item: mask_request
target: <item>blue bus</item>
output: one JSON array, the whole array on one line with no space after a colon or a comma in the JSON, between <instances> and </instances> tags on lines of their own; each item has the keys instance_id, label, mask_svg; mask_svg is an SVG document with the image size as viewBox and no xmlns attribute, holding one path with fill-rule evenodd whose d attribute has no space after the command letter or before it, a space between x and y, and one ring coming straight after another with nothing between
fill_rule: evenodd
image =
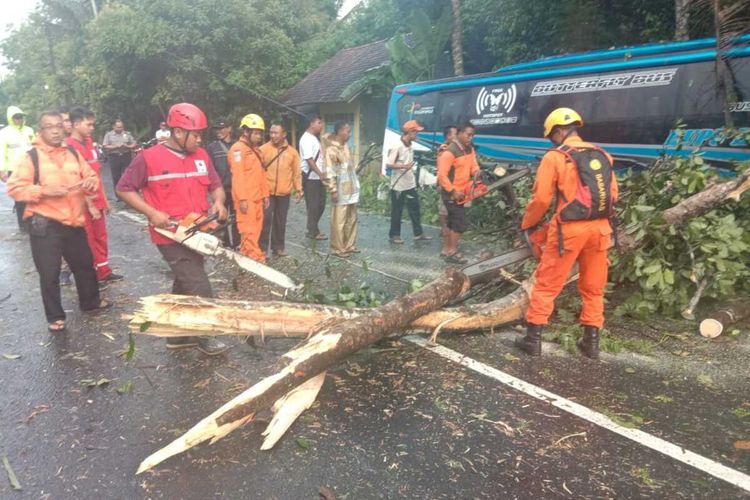
<instances>
[{"instance_id":1,"label":"blue bus","mask_svg":"<svg viewBox=\"0 0 750 500\"><path fill-rule=\"evenodd\" d=\"M470 122L476 126L475 143L479 153L503 163L518 164L536 163L552 144L542 137L542 124L548 113L559 107L569 107L579 111L585 122L582 137L603 147L614 156L616 168L630 167L645 168L663 154L687 154L701 146L704 160L719 165L750 160L750 149L742 138L728 139L717 133L725 124L723 101L717 86L715 38L661 43L551 57L505 67L496 72L400 85L393 90L389 103L382 157L400 140L400 124L410 119L418 120L426 129L419 134L416 149L430 150L442 141L442 127ZM729 107L735 128L750 131L750 34L735 38L723 54L734 83L733 94L737 98Z\"/></svg>"}]
</instances>

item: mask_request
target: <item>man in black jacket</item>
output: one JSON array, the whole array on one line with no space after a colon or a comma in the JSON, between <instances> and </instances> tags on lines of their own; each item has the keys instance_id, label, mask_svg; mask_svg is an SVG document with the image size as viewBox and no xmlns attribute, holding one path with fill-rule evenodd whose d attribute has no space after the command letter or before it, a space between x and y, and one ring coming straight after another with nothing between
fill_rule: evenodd
<instances>
[{"instance_id":1,"label":"man in black jacket","mask_svg":"<svg viewBox=\"0 0 750 500\"><path fill-rule=\"evenodd\" d=\"M226 193L232 193L232 178L230 169L227 160L227 152L234 142L232 136L232 127L230 123L223 119L218 119L212 128L216 139L208 145L207 149L212 159L215 168L221 179L223 187ZM236 222L232 221L224 237L224 241L225 245L231 248L237 248L241 241ZM231 217L235 212L235 208L232 203L231 196L228 196L227 203L228 212Z\"/></svg>"}]
</instances>

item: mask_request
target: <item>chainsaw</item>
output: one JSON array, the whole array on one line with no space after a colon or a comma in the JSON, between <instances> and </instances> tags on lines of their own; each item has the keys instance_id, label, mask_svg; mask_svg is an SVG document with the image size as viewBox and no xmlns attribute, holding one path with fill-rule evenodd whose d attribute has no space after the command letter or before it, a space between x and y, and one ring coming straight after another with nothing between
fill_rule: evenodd
<instances>
[{"instance_id":1,"label":"chainsaw","mask_svg":"<svg viewBox=\"0 0 750 500\"><path fill-rule=\"evenodd\" d=\"M540 259L547 236L548 224L544 224L521 232L524 245L522 247L516 248L465 266L460 271L469 278L471 286L482 283L488 282L498 277L504 268L511 265L520 263L532 257L538 260Z\"/></svg>"},{"instance_id":2,"label":"chainsaw","mask_svg":"<svg viewBox=\"0 0 750 500\"><path fill-rule=\"evenodd\" d=\"M174 241L183 245L204 256L219 256L234 262L243 269L248 271L265 280L275 284L285 289L295 290L301 288L291 278L277 270L256 261L240 253L224 247L216 234L224 230L230 222L229 220L220 224L217 220L219 215L204 216L192 213L181 220L172 224L174 231L166 229L154 228L156 232Z\"/></svg>"},{"instance_id":3,"label":"chainsaw","mask_svg":"<svg viewBox=\"0 0 750 500\"><path fill-rule=\"evenodd\" d=\"M516 181L530 174L530 169L526 168L521 169L507 176L504 167L499 166L494 169L493 175L501 178L488 185L481 180L475 180L464 189L464 199L457 203L461 206L474 200L482 197L500 188Z\"/></svg>"}]
</instances>

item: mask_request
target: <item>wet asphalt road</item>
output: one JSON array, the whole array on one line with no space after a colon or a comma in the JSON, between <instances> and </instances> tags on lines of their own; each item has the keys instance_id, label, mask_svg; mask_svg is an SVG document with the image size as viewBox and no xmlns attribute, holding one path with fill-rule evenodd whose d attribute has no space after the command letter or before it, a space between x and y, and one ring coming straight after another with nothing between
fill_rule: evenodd
<instances>
[{"instance_id":1,"label":"wet asphalt road","mask_svg":"<svg viewBox=\"0 0 750 500\"><path fill-rule=\"evenodd\" d=\"M736 498L749 497L747 492L477 374L404 341L388 340L360 353L330 371L316 404L299 419L272 452L259 452L261 425L251 424L211 446L202 445L139 476L133 476L139 462L257 380L294 341L274 340L256 350L233 338L228 341L237 346L226 355L208 359L196 352L166 352L160 339L138 336L135 359L127 364L122 356L128 337L127 321L120 316L134 311L139 296L169 291L170 273L141 226L116 214L109 219L111 261L128 279L109 286L104 295L117 303L113 311L89 318L78 311L73 288L63 291L65 308L70 310L67 334L48 334L26 236L18 234L7 197L0 195L0 355L0 400L0 453L6 457L24 489L13 492L4 470L0 470L0 498L317 498L320 486L327 486L340 498ZM749 475L750 452L735 448L735 442L750 440L750 419L737 409L750 409L747 385L712 371L712 384L685 367L631 354L607 355L599 365L552 348L546 357L527 361L512 346L512 331L443 338L448 347ZM392 249L377 232L386 229L384 218L363 216L360 243L371 266L408 280L435 276L439 271L436 242ZM293 210L289 242L299 243L301 211ZM380 286L400 291L406 284L380 275ZM306 250L290 244L288 250L301 256ZM736 348L747 355L746 342Z\"/></svg>"}]
</instances>

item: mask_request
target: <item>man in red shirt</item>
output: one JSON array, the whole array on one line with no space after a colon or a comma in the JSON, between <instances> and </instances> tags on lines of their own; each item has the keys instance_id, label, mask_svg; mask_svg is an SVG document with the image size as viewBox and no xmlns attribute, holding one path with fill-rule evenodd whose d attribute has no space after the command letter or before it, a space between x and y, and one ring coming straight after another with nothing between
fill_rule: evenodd
<instances>
[{"instance_id":1,"label":"man in red shirt","mask_svg":"<svg viewBox=\"0 0 750 500\"><path fill-rule=\"evenodd\" d=\"M210 211L217 214L220 220L226 220L225 194L220 178L215 170L208 154L201 146L203 133L208 127L207 116L196 106L189 103L178 103L170 108L167 120L171 133L166 141L138 154L124 172L116 187L117 195L130 206L148 217L152 240L174 273L173 294L213 297L213 291L204 267L204 259L200 254L156 232L153 227L168 229L189 214L194 213L205 214ZM197 347L207 355L218 354L226 349L225 345L212 339L199 339L194 336L167 339L167 348ZM209 194L212 200L211 206L208 200Z\"/></svg>"},{"instance_id":2,"label":"man in red shirt","mask_svg":"<svg viewBox=\"0 0 750 500\"><path fill-rule=\"evenodd\" d=\"M73 147L97 174L99 181L98 189L95 195L86 198L87 209L84 213L85 217L85 227L88 241L93 257L93 261L99 282L109 282L121 280L124 276L114 273L108 262L108 238L105 218L110 212L110 206L105 194L101 177L101 166L98 160L98 156L91 137L95 124L95 117L92 111L79 107L70 110L69 119L72 127L71 134L66 140L67 144Z\"/></svg>"}]
</instances>

